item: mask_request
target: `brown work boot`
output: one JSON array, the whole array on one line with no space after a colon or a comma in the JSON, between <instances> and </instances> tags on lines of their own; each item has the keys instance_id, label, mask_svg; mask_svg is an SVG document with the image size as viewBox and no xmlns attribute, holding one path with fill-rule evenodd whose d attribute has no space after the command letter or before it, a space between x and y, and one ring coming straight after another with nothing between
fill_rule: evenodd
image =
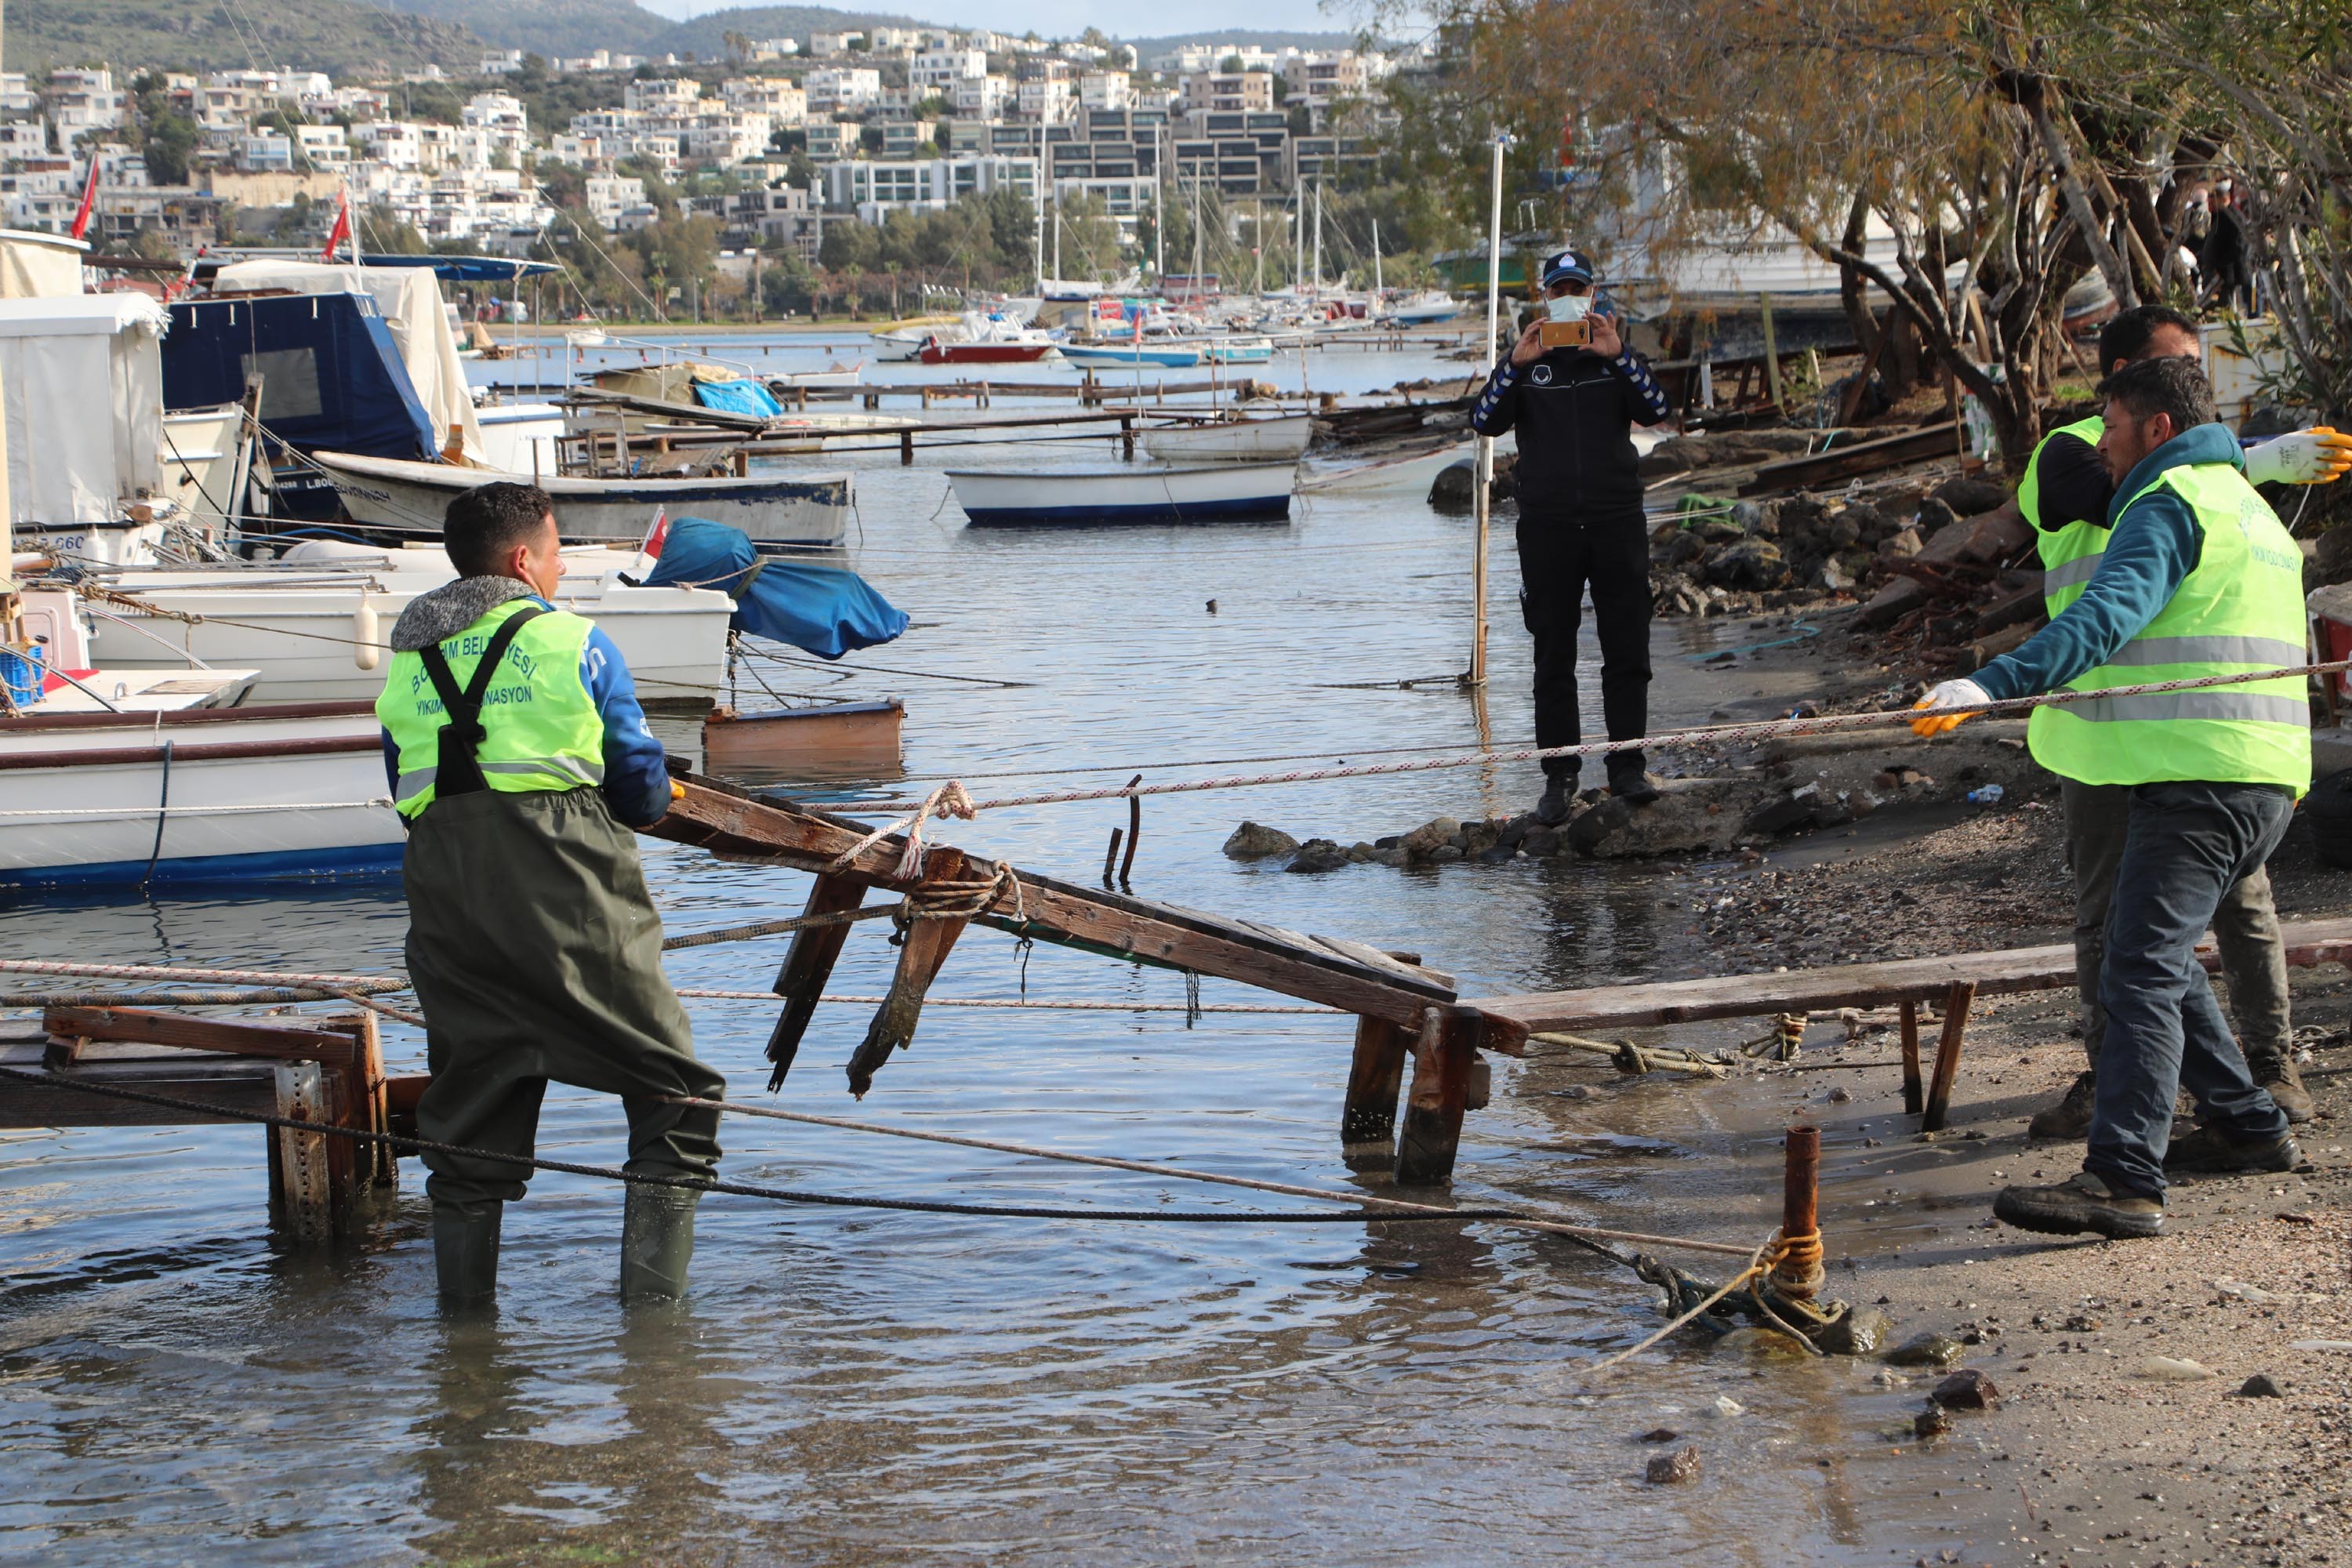
<instances>
[{"instance_id":1,"label":"brown work boot","mask_svg":"<svg viewBox=\"0 0 2352 1568\"><path fill-rule=\"evenodd\" d=\"M1999 1220L2019 1228L2047 1234L2068 1235L2088 1231L2114 1239L2154 1237L2161 1233L2165 1212L2161 1200L2116 1193L2086 1170L2058 1184L2038 1187L2007 1186L1997 1195L1993 1211Z\"/></svg>"},{"instance_id":2,"label":"brown work boot","mask_svg":"<svg viewBox=\"0 0 2352 1568\"><path fill-rule=\"evenodd\" d=\"M2250 1057L2248 1064L2252 1078L2266 1090L2292 1125L2310 1121L2315 1112L2311 1095L2301 1082L2298 1071L2291 1058L2286 1057Z\"/></svg>"},{"instance_id":3,"label":"brown work boot","mask_svg":"<svg viewBox=\"0 0 2352 1568\"><path fill-rule=\"evenodd\" d=\"M2027 1133L2031 1139L2058 1141L2084 1140L2091 1123L2095 1095L2095 1074L2086 1069L2078 1075L2060 1102L2038 1112L2030 1121Z\"/></svg>"}]
</instances>

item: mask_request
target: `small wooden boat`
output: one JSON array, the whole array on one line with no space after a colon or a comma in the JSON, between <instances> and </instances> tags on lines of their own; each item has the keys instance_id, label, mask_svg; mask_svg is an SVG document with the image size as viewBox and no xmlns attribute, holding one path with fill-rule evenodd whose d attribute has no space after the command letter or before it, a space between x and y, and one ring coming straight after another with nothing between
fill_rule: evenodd
<instances>
[{"instance_id":1,"label":"small wooden boat","mask_svg":"<svg viewBox=\"0 0 2352 1568\"><path fill-rule=\"evenodd\" d=\"M492 482L537 483L552 496L566 542L635 544L656 514L704 517L739 528L764 552L842 543L852 505L849 474L709 478L564 478L424 461L320 451L311 458L331 479L352 520L406 535L437 531L447 505L458 493Z\"/></svg>"},{"instance_id":2,"label":"small wooden boat","mask_svg":"<svg viewBox=\"0 0 2352 1568\"><path fill-rule=\"evenodd\" d=\"M1313 419L1307 415L1145 428L1140 441L1151 458L1166 462L1245 461L1257 462L1295 461L1303 455L1313 435Z\"/></svg>"},{"instance_id":3,"label":"small wooden boat","mask_svg":"<svg viewBox=\"0 0 2352 1568\"><path fill-rule=\"evenodd\" d=\"M898 776L902 770L901 734L905 710L899 699L892 699L746 712L720 707L707 716L702 729L705 771L726 777L751 775L800 779L882 778Z\"/></svg>"},{"instance_id":4,"label":"small wooden boat","mask_svg":"<svg viewBox=\"0 0 2352 1568\"><path fill-rule=\"evenodd\" d=\"M1287 518L1297 474L1294 463L1233 463L1195 466L1133 466L1104 470L950 470L947 475L958 501L973 525L1069 525L1277 521Z\"/></svg>"}]
</instances>

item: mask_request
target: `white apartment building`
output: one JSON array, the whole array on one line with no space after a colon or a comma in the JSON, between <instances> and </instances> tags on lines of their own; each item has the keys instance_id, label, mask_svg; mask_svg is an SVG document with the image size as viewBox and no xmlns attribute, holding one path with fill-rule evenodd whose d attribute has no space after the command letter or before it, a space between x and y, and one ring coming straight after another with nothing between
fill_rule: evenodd
<instances>
[{"instance_id":1,"label":"white apartment building","mask_svg":"<svg viewBox=\"0 0 2352 1568\"><path fill-rule=\"evenodd\" d=\"M111 70L100 68L52 70L47 87L41 95L49 118L57 127L61 140L68 142L81 132L115 129L122 123L127 112L126 95L115 89Z\"/></svg>"},{"instance_id":2,"label":"white apartment building","mask_svg":"<svg viewBox=\"0 0 2352 1568\"><path fill-rule=\"evenodd\" d=\"M808 108L812 113L836 113L845 110L857 110L877 106L882 96L882 83L879 70L861 68L826 68L810 71L804 81Z\"/></svg>"},{"instance_id":3,"label":"white apartment building","mask_svg":"<svg viewBox=\"0 0 2352 1568\"><path fill-rule=\"evenodd\" d=\"M862 43L864 39L863 32L849 31L845 32L811 32L807 52L813 58L831 58L849 52L853 43Z\"/></svg>"},{"instance_id":4,"label":"white apartment building","mask_svg":"<svg viewBox=\"0 0 2352 1568\"><path fill-rule=\"evenodd\" d=\"M49 153L47 126L38 121L0 122L0 163L14 164L26 159L46 157Z\"/></svg>"},{"instance_id":5,"label":"white apartment building","mask_svg":"<svg viewBox=\"0 0 2352 1568\"><path fill-rule=\"evenodd\" d=\"M647 205L643 179L632 176L602 175L590 177L583 182L583 196L588 211L601 227L609 232L618 228L625 213Z\"/></svg>"},{"instance_id":6,"label":"white apartment building","mask_svg":"<svg viewBox=\"0 0 2352 1568\"><path fill-rule=\"evenodd\" d=\"M1273 77L1265 71L1249 70L1239 72L1206 71L1185 76L1181 82L1181 106L1186 112L1244 112L1270 110L1274 108Z\"/></svg>"},{"instance_id":7,"label":"white apartment building","mask_svg":"<svg viewBox=\"0 0 2352 1568\"><path fill-rule=\"evenodd\" d=\"M1335 100L1363 98L1373 82L1387 74L1388 60L1380 54L1362 55L1352 49L1302 52L1286 63L1282 70L1291 102L1303 102L1314 109L1328 109Z\"/></svg>"},{"instance_id":8,"label":"white apartment building","mask_svg":"<svg viewBox=\"0 0 2352 1568\"><path fill-rule=\"evenodd\" d=\"M772 126L798 127L805 121L808 112L808 95L804 89L784 78L775 77L730 78L721 84L722 100L729 110L740 113L760 113L767 116Z\"/></svg>"},{"instance_id":9,"label":"white apartment building","mask_svg":"<svg viewBox=\"0 0 2352 1568\"><path fill-rule=\"evenodd\" d=\"M1088 72L1081 75L1077 81L1079 105L1086 110L1117 110L1133 107L1133 85L1131 78L1126 72Z\"/></svg>"},{"instance_id":10,"label":"white apartment building","mask_svg":"<svg viewBox=\"0 0 2352 1568\"><path fill-rule=\"evenodd\" d=\"M247 133L240 139L237 151L237 161L240 167L254 172L290 172L294 169L293 142L290 138L277 132Z\"/></svg>"},{"instance_id":11,"label":"white apartment building","mask_svg":"<svg viewBox=\"0 0 2352 1568\"><path fill-rule=\"evenodd\" d=\"M0 114L26 115L36 112L41 104L38 96L28 85L26 73L20 71L0 72Z\"/></svg>"},{"instance_id":12,"label":"white apartment building","mask_svg":"<svg viewBox=\"0 0 2352 1568\"><path fill-rule=\"evenodd\" d=\"M1003 75L990 74L975 79L963 79L955 83L950 100L959 121L992 121L1000 118L1016 100L1011 80Z\"/></svg>"},{"instance_id":13,"label":"white apartment building","mask_svg":"<svg viewBox=\"0 0 2352 1568\"><path fill-rule=\"evenodd\" d=\"M692 117L683 128L680 138L680 153L688 162L713 167L730 167L763 154L772 141L772 125L767 116L760 113L731 113L721 109Z\"/></svg>"},{"instance_id":14,"label":"white apartment building","mask_svg":"<svg viewBox=\"0 0 2352 1568\"><path fill-rule=\"evenodd\" d=\"M914 56L910 69L910 81L915 87L940 92L951 91L958 82L988 75L986 50L954 47L924 49Z\"/></svg>"},{"instance_id":15,"label":"white apartment building","mask_svg":"<svg viewBox=\"0 0 2352 1568\"><path fill-rule=\"evenodd\" d=\"M1038 160L1002 156L961 156L927 160L887 161L846 160L828 164L822 172L828 209L854 212L865 223L879 223L889 212L938 210L969 196L1011 188L1030 195L1037 189Z\"/></svg>"},{"instance_id":16,"label":"white apartment building","mask_svg":"<svg viewBox=\"0 0 2352 1568\"><path fill-rule=\"evenodd\" d=\"M919 29L879 27L870 30L867 36L869 49L878 54L910 54L920 45L921 36Z\"/></svg>"},{"instance_id":17,"label":"white apartment building","mask_svg":"<svg viewBox=\"0 0 2352 1568\"><path fill-rule=\"evenodd\" d=\"M861 144L860 127L856 124L824 120L810 121L805 128L807 139L807 155L813 163L822 163L852 157L858 152Z\"/></svg>"},{"instance_id":18,"label":"white apartment building","mask_svg":"<svg viewBox=\"0 0 2352 1568\"><path fill-rule=\"evenodd\" d=\"M752 41L751 58L755 61L789 58L798 55L800 47L798 41L789 37Z\"/></svg>"},{"instance_id":19,"label":"white apartment building","mask_svg":"<svg viewBox=\"0 0 2352 1568\"><path fill-rule=\"evenodd\" d=\"M296 127L295 142L299 163L315 170L339 172L349 168L352 161L351 144L342 127L331 123L322 125L300 125Z\"/></svg>"},{"instance_id":20,"label":"white apartment building","mask_svg":"<svg viewBox=\"0 0 2352 1568\"><path fill-rule=\"evenodd\" d=\"M325 102L328 113L341 113L355 121L365 121L383 117L389 110L387 96L380 90L361 87L341 87L333 89Z\"/></svg>"},{"instance_id":21,"label":"white apartment building","mask_svg":"<svg viewBox=\"0 0 2352 1568\"><path fill-rule=\"evenodd\" d=\"M1075 117L1077 100L1073 82L1057 78L1020 81L1017 85L1016 110L1021 118L1048 124L1063 123Z\"/></svg>"},{"instance_id":22,"label":"white apartment building","mask_svg":"<svg viewBox=\"0 0 2352 1568\"><path fill-rule=\"evenodd\" d=\"M1226 61L1238 59L1241 71L1277 72L1285 63L1283 55L1258 47L1224 44L1186 44L1171 52L1154 57L1150 63L1153 70L1174 75L1189 75L1224 69Z\"/></svg>"},{"instance_id":23,"label":"white apartment building","mask_svg":"<svg viewBox=\"0 0 2352 1568\"><path fill-rule=\"evenodd\" d=\"M488 52L479 57L478 74L487 76L508 74L521 69L525 52L520 48Z\"/></svg>"},{"instance_id":24,"label":"white apartment building","mask_svg":"<svg viewBox=\"0 0 2352 1568\"><path fill-rule=\"evenodd\" d=\"M529 132L526 108L520 100L509 94L493 92L478 94L466 104L461 111L461 123L468 127L486 130L528 141Z\"/></svg>"},{"instance_id":25,"label":"white apartment building","mask_svg":"<svg viewBox=\"0 0 2352 1568\"><path fill-rule=\"evenodd\" d=\"M667 113L690 112L701 96L701 83L690 78L634 79L624 88L624 108L642 113Z\"/></svg>"}]
</instances>

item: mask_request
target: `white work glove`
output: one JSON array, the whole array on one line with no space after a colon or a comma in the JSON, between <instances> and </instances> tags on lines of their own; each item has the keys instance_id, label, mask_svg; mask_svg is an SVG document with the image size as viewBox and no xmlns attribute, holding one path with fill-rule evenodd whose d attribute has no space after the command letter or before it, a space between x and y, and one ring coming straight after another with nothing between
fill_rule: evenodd
<instances>
[{"instance_id":1,"label":"white work glove","mask_svg":"<svg viewBox=\"0 0 2352 1568\"><path fill-rule=\"evenodd\" d=\"M2246 449L2244 455L2248 480L2254 483L2315 484L2334 482L2352 469L2352 436L2324 426L2289 434Z\"/></svg>"},{"instance_id":2,"label":"white work glove","mask_svg":"<svg viewBox=\"0 0 2352 1568\"><path fill-rule=\"evenodd\" d=\"M1976 713L1963 710L1980 710L1993 702L1988 692L1973 680L1962 679L1941 682L1929 689L1913 708L1926 715L1910 721L1915 735L1924 738L1945 733Z\"/></svg>"}]
</instances>

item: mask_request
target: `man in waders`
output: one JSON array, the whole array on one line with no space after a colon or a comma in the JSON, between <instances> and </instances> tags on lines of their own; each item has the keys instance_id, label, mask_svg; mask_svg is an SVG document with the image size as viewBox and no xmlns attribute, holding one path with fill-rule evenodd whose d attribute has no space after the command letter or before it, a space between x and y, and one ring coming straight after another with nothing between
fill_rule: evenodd
<instances>
[{"instance_id":1,"label":"man in waders","mask_svg":"<svg viewBox=\"0 0 2352 1568\"><path fill-rule=\"evenodd\" d=\"M2030 725L2033 753L2064 778L2126 787L2126 833L2106 923L2100 992L2106 1020L2084 1170L2063 1184L2004 1188L1993 1206L1999 1219L2037 1232L2145 1237L2162 1230L2167 1172L2288 1171L2301 1159L2284 1113L2249 1072L2194 950L2229 889L2263 864L2279 842L2312 771L2304 678L2283 675L2226 687L2104 698L2036 709ZM2107 543L2082 592L2044 630L1966 682L1945 682L1923 699L1914 730L1927 735L1953 728L1971 706L2064 688L2080 691L2294 668L2305 661L2301 552L2246 478L2237 440L2219 423L2204 373L2188 358L2157 357L2130 363L2106 378L2101 453L2116 485ZM2184 1084L2198 1101L2206 1125L2172 1140L2173 1101Z\"/></svg>"},{"instance_id":2,"label":"man in waders","mask_svg":"<svg viewBox=\"0 0 2352 1568\"><path fill-rule=\"evenodd\" d=\"M2125 838L2128 792L2121 786L2088 783L2061 773L2068 861L2075 887L2074 942L2086 1066L2061 1100L2034 1115L2027 1131L2035 1139L2081 1139L2088 1131L2106 1020L2099 998L2105 925ZM2293 1122L2307 1121L2315 1110L2294 1064L2284 952L2266 869L2258 867L2227 890L2214 914L2212 926L2248 1068ZM2016 491L2020 510L2032 529L2045 579L2046 609L2053 619L2084 591L2109 540L2108 512L2116 484L2096 450L2105 423L2095 416L2053 430L2036 447ZM2099 363L2105 374L2144 358L2199 356L2198 325L2184 313L2161 306L2144 306L2118 314L2100 333ZM2322 483L2338 479L2352 463L2352 437L2324 428L2296 433L2246 450L2247 477L2251 482Z\"/></svg>"},{"instance_id":3,"label":"man in waders","mask_svg":"<svg viewBox=\"0 0 2352 1568\"><path fill-rule=\"evenodd\" d=\"M1522 580L1522 616L1534 640L1534 711L1538 748L1578 745L1581 733L1576 672L1583 599L1590 585L1602 658L1601 690L1605 730L1611 742L1638 741L1645 734L1651 626L1650 544L1632 425L1663 422L1671 411L1644 361L1622 342L1612 316L1593 310L1595 276L1591 261L1577 250L1562 250L1543 266L1544 310L1496 367L1473 409L1473 427L1489 438L1517 429L1517 549ZM1611 793L1634 805L1653 801L1660 794L1637 747L1608 753L1606 774ZM1543 763L1547 784L1535 814L1548 826L1567 821L1580 773L1579 758L1564 756ZM1584 339L1581 345L1544 346L1545 333Z\"/></svg>"},{"instance_id":4,"label":"man in waders","mask_svg":"<svg viewBox=\"0 0 2352 1568\"><path fill-rule=\"evenodd\" d=\"M394 624L386 688L377 705L397 808L408 824L403 878L412 917L406 962L428 1023L430 1081L416 1111L423 1139L526 1158L531 1155L541 1100L550 1079L624 1097L632 1173L708 1180L717 1167L717 1111L666 1104L666 1097L721 1098L724 1079L692 1055L689 1022L660 967L660 922L648 897L632 830L659 820L672 798L662 747L650 734L619 651L601 629L548 602L563 572L551 497L536 487L499 482L462 493L447 509L443 542L460 577L415 599ZM494 1296L503 1203L522 1197L530 1168L495 1158L426 1152L439 1289L445 1304L475 1305ZM620 1278L625 1300L676 1296L685 1289L698 1191L635 1183L626 1189Z\"/></svg>"}]
</instances>

